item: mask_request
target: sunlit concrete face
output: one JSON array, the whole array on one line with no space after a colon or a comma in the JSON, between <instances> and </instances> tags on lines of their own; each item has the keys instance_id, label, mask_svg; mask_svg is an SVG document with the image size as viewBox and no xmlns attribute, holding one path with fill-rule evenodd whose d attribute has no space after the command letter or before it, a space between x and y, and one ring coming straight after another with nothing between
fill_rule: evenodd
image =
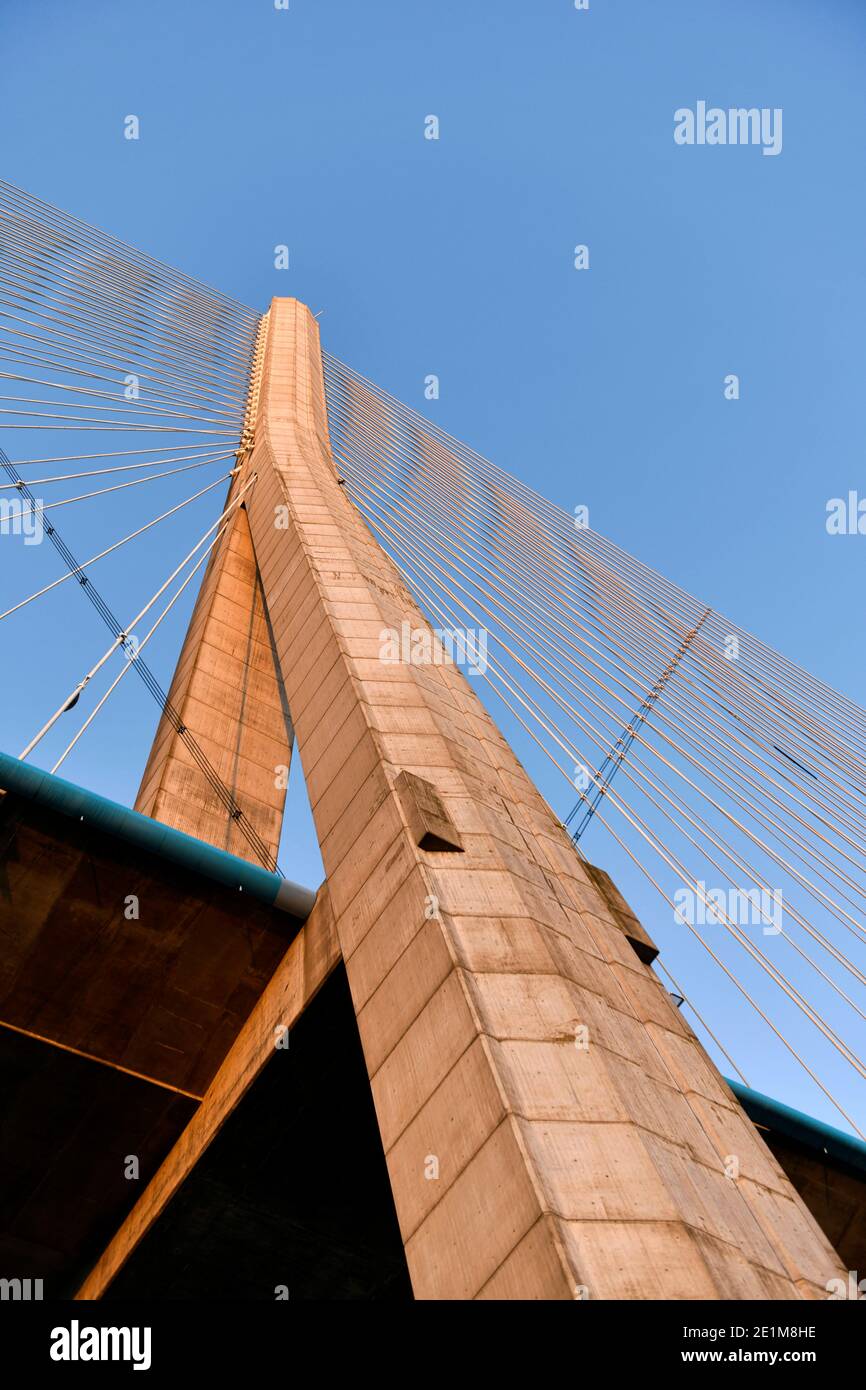
<instances>
[{"instance_id":1,"label":"sunlit concrete face","mask_svg":"<svg viewBox=\"0 0 866 1390\"><path fill-rule=\"evenodd\" d=\"M291 751L291 725L245 510L242 504L233 511L209 563L169 694L170 703L263 843L273 864L277 857ZM171 718L162 716L134 808L225 850L260 864L260 856L195 760ZM228 500L238 493L235 479Z\"/></svg>"},{"instance_id":2,"label":"sunlit concrete face","mask_svg":"<svg viewBox=\"0 0 866 1390\"><path fill-rule=\"evenodd\" d=\"M306 307L291 299L271 305L253 449L240 478L257 476L247 504L250 534L325 867L337 938L343 953L414 1292L420 1298L821 1298L841 1267L838 1258L624 929L621 912L576 857L572 844L455 665L382 662L382 633L428 626L401 579L340 486L329 448L317 324ZM437 808L436 848L418 830L418 804ZM430 788L407 804L405 773ZM235 736L228 726L219 735L227 749ZM195 662L195 643L187 643L183 660Z\"/></svg>"}]
</instances>

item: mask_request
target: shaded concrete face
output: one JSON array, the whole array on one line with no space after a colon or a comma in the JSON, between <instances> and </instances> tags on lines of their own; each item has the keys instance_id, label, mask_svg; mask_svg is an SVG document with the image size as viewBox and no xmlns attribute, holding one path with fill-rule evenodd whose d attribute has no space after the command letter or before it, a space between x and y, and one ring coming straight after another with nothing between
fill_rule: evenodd
<instances>
[{"instance_id":1,"label":"shaded concrete face","mask_svg":"<svg viewBox=\"0 0 866 1390\"><path fill-rule=\"evenodd\" d=\"M0 798L0 1171L0 1278L42 1278L45 1297L70 1297L187 1124L299 927L292 918L247 900L193 874L131 850L128 845L8 793ZM127 1177L130 1156L138 1162L138 1177ZM126 916L132 898L137 902L138 917Z\"/></svg>"},{"instance_id":2,"label":"shaded concrete face","mask_svg":"<svg viewBox=\"0 0 866 1390\"><path fill-rule=\"evenodd\" d=\"M162 1216L185 1182L194 1174L203 1155L276 1052L285 1050L288 1036L341 961L327 887L321 887L311 913L293 941L244 1024L196 1112L77 1291L77 1300L100 1298L126 1262Z\"/></svg>"},{"instance_id":3,"label":"shaded concrete face","mask_svg":"<svg viewBox=\"0 0 866 1390\"><path fill-rule=\"evenodd\" d=\"M18 1033L0 1029L0 1279L42 1279L44 1298L72 1298L80 1281L134 1203L140 1191L195 1112L195 1100ZM131 1154L138 1159L140 1180L126 1178Z\"/></svg>"},{"instance_id":4,"label":"shaded concrete face","mask_svg":"<svg viewBox=\"0 0 866 1390\"><path fill-rule=\"evenodd\" d=\"M587 874L564 832L455 665L384 664L383 635L428 626L393 567L338 484L328 444L317 326L304 305L281 299L272 304L252 460L258 479L249 506L250 527L314 816L415 1294L425 1298L824 1298L826 1281L839 1273L839 1260L637 949L650 950L637 932L632 946L608 894ZM427 781L463 848L426 848L402 802L397 784L404 772ZM739 1177L726 1175L733 1155Z\"/></svg>"},{"instance_id":5,"label":"shaded concrete face","mask_svg":"<svg viewBox=\"0 0 866 1390\"><path fill-rule=\"evenodd\" d=\"M289 1047L269 1051L270 1059L163 1213L107 1289L106 1298L235 1299L273 1302L284 1289L292 1301L309 1299L408 1301L412 1291L345 973L339 966L289 1035Z\"/></svg>"}]
</instances>

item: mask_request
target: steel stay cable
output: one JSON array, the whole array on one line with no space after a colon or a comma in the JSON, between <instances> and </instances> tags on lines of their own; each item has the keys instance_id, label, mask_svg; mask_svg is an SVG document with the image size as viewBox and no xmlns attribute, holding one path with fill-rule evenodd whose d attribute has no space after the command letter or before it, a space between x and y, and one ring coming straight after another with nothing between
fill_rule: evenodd
<instances>
[{"instance_id":1,"label":"steel stay cable","mask_svg":"<svg viewBox=\"0 0 866 1390\"><path fill-rule=\"evenodd\" d=\"M339 437L338 439L338 443L336 443L336 447L337 448L339 453ZM348 460L344 459L343 458L343 463L348 463ZM569 538L573 539L573 532L571 532L571 537Z\"/></svg>"},{"instance_id":2,"label":"steel stay cable","mask_svg":"<svg viewBox=\"0 0 866 1390\"><path fill-rule=\"evenodd\" d=\"M736 985L747 1000L755 1009L768 1025L800 1063L811 1077L839 1111L856 1132L860 1132L854 1122L810 1068L803 1058L795 1051L781 1033L757 1004L729 969L719 959L700 935L695 928L690 923L686 922L689 929L696 937L716 962ZM521 724L539 745L570 784L571 780L568 775L546 747L528 727L517 711L515 711L509 700L501 692L497 690L497 694L511 711ZM652 877L644 865L640 864L638 865L673 909L673 904L661 888ZM608 824L604 817L600 813L600 818L613 836L634 861L635 857L625 844L623 843ZM623 806L619 806L619 799L617 795L612 793L611 801L621 812L628 820L632 819L627 809ZM491 685L490 678L486 670L481 672L483 678ZM642 830L637 827L644 838L651 844L653 843ZM434 602L432 605L435 611L442 612ZM658 852L660 847L655 846ZM676 876L683 877L680 873ZM502 676L498 678L502 681ZM636 859L635 863L640 863ZM815 1022L814 1018L811 1021Z\"/></svg>"},{"instance_id":3,"label":"steel stay cable","mask_svg":"<svg viewBox=\"0 0 866 1390\"><path fill-rule=\"evenodd\" d=\"M786 860L780 860L778 855L741 822L730 814L728 810L722 807L702 789L697 787L686 775L681 769L672 764L667 759L663 758L662 759L666 766L678 776L688 783L690 787L697 791L708 800L717 809L738 829L748 834L749 838L761 848L764 852L768 854L790 873L809 891L812 896L820 898L824 903L837 917L841 915L847 918L853 923L854 920L837 904L827 897L824 893L808 880L804 880L802 875ZM576 717L573 709L569 706L565 706L562 701L550 687L545 686L549 694L552 694L559 704L564 708L571 718ZM639 741L658 757L661 757L657 750L646 744L644 739L640 738ZM730 788L725 783L720 783L718 778L713 779L726 790L730 792ZM696 763L694 765L704 772L707 770ZM742 801L737 797L735 797L739 804L743 805ZM672 739L663 735L670 744ZM596 698L590 694L590 698L597 702ZM694 763L694 760L689 757L689 761ZM685 753L681 747L678 751ZM583 693L587 694L590 693L584 690ZM520 665L525 665L521 660ZM819 872L819 877L824 877ZM572 684L576 683L571 679ZM474 613L473 617L478 617ZM676 748L676 744L671 745ZM847 925L844 921L842 925ZM466 611L471 612L468 608ZM462 603L461 606L466 607ZM512 656L516 655L512 652ZM811 931L811 928L806 928ZM847 895L842 894L843 897Z\"/></svg>"},{"instance_id":4,"label":"steel stay cable","mask_svg":"<svg viewBox=\"0 0 866 1390\"><path fill-rule=\"evenodd\" d=\"M809 930L811 935L816 935L816 941L817 940L824 940L824 938L820 937L820 934L816 934L814 930L810 927L808 923L802 922L802 918L801 920L801 924L806 927L806 930ZM678 775L679 776L683 776L683 774L680 770L676 769L673 769L677 771ZM789 868L787 869L791 869L791 866L786 865L783 861L783 866ZM763 847L763 842L759 842L760 846L761 844L763 848L769 849L769 847ZM777 855L773 855L774 860L775 859L779 859ZM799 876L799 873L798 876L802 881L802 876ZM477 617L477 614L473 614L473 616ZM816 970L821 968L816 966ZM703 792L703 795L706 795L706 792ZM730 815L729 817L728 815L728 819L731 819ZM603 743L601 746L602 746L603 749ZM844 958L841 959L844 960ZM460 605L463 606L465 605ZM741 823L736 823L739 824ZM751 837L754 838L756 837Z\"/></svg>"},{"instance_id":5,"label":"steel stay cable","mask_svg":"<svg viewBox=\"0 0 866 1390\"><path fill-rule=\"evenodd\" d=\"M20 351L20 342L50 345L52 351L74 360L127 372L133 363L157 369L156 379L175 381L186 389L215 395L233 402L241 412L244 402L243 393L246 379L242 373L238 374L235 384L230 387L217 378L210 381L214 374L191 366L182 371L144 355L124 353L122 362L113 359L107 351L97 344L93 345L98 355L94 357L70 347L57 339L69 340L78 346L90 344L90 340L81 336L59 331L11 312L0 307L0 343L7 352ZM28 333L17 327L9 328L4 320L45 331L41 333ZM146 376L147 372L141 369L137 375ZM79 368L69 368L71 373ZM152 370L149 375L154 379Z\"/></svg>"},{"instance_id":6,"label":"steel stay cable","mask_svg":"<svg viewBox=\"0 0 866 1390\"><path fill-rule=\"evenodd\" d=\"M683 731L676 725L672 723L672 721L665 716L665 722L673 725L671 726L678 729L677 730L680 734L681 737L683 735ZM420 517L416 515L415 519L416 529L419 524L423 526L425 524L422 517ZM554 668L558 670L558 674L562 677L564 676L565 679L571 680L571 683L574 684L573 679L572 681L570 677L564 675L559 669L560 668ZM513 605L513 600L510 605L507 609L510 615L514 616ZM624 700L623 703L625 707L627 711L629 709L629 707ZM577 687L582 690L581 691L582 693L586 693L583 687ZM442 540L441 542L441 537L439 537L440 548L441 548ZM538 636L537 632L533 631L533 635ZM621 700L622 698L623 697L616 696L614 697ZM540 656L542 655L536 651L536 655ZM550 667L550 664L548 660L548 665L551 669L555 669L552 667ZM603 683L602 682L602 688L608 688L603 685ZM725 761L726 765L730 767L730 764L726 764L726 760L722 760ZM598 681L598 677L594 677L595 680ZM776 822L774 822L774 824L779 824ZM528 626L528 624L524 624L524 625ZM775 800L775 798L771 798L771 799ZM613 693L615 692L611 692L609 693ZM846 858L849 856L845 856ZM850 878L848 881L850 882ZM735 772L735 769L731 769L734 770ZM706 751L706 749L703 750ZM778 801L777 804L779 804ZM826 862L826 860L823 861Z\"/></svg>"},{"instance_id":7,"label":"steel stay cable","mask_svg":"<svg viewBox=\"0 0 866 1390\"><path fill-rule=\"evenodd\" d=\"M591 649L598 650L597 648L593 647L593 644L587 643L586 643L586 639L582 638L579 637L579 634L577 634L580 640L584 642L591 647ZM776 779L772 778L771 777L771 781L778 787L779 787L779 783L774 780ZM553 595L555 601L558 602L560 601L558 597L559 596ZM713 722L717 728L720 727L716 722L717 721L713 721ZM777 745L773 742L772 747L777 749ZM649 686L649 682L646 683L646 687L648 690ZM854 846L858 848L859 848L859 843ZM745 746L741 744L742 748L743 747ZM548 597L552 597L549 594ZM639 679L639 676L635 678ZM779 735L775 735L776 738ZM735 741L739 742L739 739ZM754 763L750 765L754 766ZM811 806L810 804L810 809L812 809ZM570 645L572 645L573 646L574 645L570 643ZM592 664L597 664L593 662ZM790 782L790 779L786 779L789 780Z\"/></svg>"},{"instance_id":8,"label":"steel stay cable","mask_svg":"<svg viewBox=\"0 0 866 1390\"><path fill-rule=\"evenodd\" d=\"M225 454L215 458L200 460L179 468L164 470L141 478L99 489L83 494L49 503L36 502L39 515L71 504L142 485L154 480L158 481L204 467L208 467L234 456L230 454ZM230 477L230 473L222 476L221 480Z\"/></svg>"},{"instance_id":9,"label":"steel stay cable","mask_svg":"<svg viewBox=\"0 0 866 1390\"><path fill-rule=\"evenodd\" d=\"M15 281L26 286L40 284L59 287L65 300L86 305L103 306L111 316L135 325L142 323L142 310L147 308L154 333L188 338L192 343L213 344L215 338L221 339L222 351L240 356L248 341L251 325L224 313L208 318L190 306L185 307L182 320L178 318L177 309L172 303L173 295L155 282L130 280L130 263L99 267L99 279L73 273L67 251L61 260L57 249L50 246L39 228L33 233L3 225L0 219L0 263L8 266Z\"/></svg>"},{"instance_id":10,"label":"steel stay cable","mask_svg":"<svg viewBox=\"0 0 866 1390\"><path fill-rule=\"evenodd\" d=\"M164 520L175 514L218 486L231 475L227 474L224 478L219 478L188 498L168 510L79 565L74 573L69 570L60 577L0 614L1 621L68 580L77 577L82 584L90 582L85 572L91 565L113 553L127 543L145 533Z\"/></svg>"},{"instance_id":11,"label":"steel stay cable","mask_svg":"<svg viewBox=\"0 0 866 1390\"><path fill-rule=\"evenodd\" d=\"M112 458L166 452L170 454L173 450L183 449L213 452L216 446L209 442L198 443L186 442L178 445L157 444L144 448L106 451L45 457L37 459L10 459L11 465L16 468L71 461L80 461L107 458ZM140 466L150 466L161 461L152 460ZM177 461L169 458L162 461Z\"/></svg>"},{"instance_id":12,"label":"steel stay cable","mask_svg":"<svg viewBox=\"0 0 866 1390\"><path fill-rule=\"evenodd\" d=\"M201 355L177 342L126 330L124 325L110 320L94 318L55 296L47 297L48 302L25 293L25 289L3 275L0 262L0 302L4 307L3 317L50 333L54 336L69 337L79 344L103 352L121 353L131 362L139 361L154 362L172 369L182 368L210 378L215 385L239 387L244 379L248 364L241 358L229 360L217 356ZM24 310L35 317L36 322L9 311Z\"/></svg>"},{"instance_id":13,"label":"steel stay cable","mask_svg":"<svg viewBox=\"0 0 866 1390\"><path fill-rule=\"evenodd\" d=\"M0 333L14 340L15 335L31 338L36 335L21 335L19 330L10 330L3 321L23 324L50 336L37 339L52 344L57 351L57 338L68 340L78 347L92 348L105 357L115 352L123 356L127 371L137 362L153 365L191 379L203 377L214 389L230 386L240 392L248 380L248 373L241 370L219 370L216 362L211 367L191 362L189 358L181 355L168 355L153 346L146 352L131 349L122 336L116 333L99 336L83 332L81 322L68 315L60 316L37 311L36 321L13 311L22 307L15 299L8 299L0 293Z\"/></svg>"},{"instance_id":14,"label":"steel stay cable","mask_svg":"<svg viewBox=\"0 0 866 1390\"><path fill-rule=\"evenodd\" d=\"M702 789L697 788L695 784L682 772L682 770L669 763L667 759L663 758L661 759L670 770L687 782L689 786L696 790L707 799L737 828L746 831L750 839L768 854L785 869L796 877L798 881L802 883L812 895L820 897L825 903L837 916L841 911L847 918L848 914L844 914L844 909L838 908L838 905L833 903L832 900L827 899L826 895L822 893L820 889L816 889L815 885L810 883L808 880L804 880L802 875L786 861L780 860L778 855L768 846L761 840L756 837L748 828L743 826L741 822L734 818L730 814L726 809L722 807ZM817 939L822 939L811 926L801 919L801 924ZM569 707L563 706L570 717L575 718L574 711ZM460 606L466 608L466 612L471 612L462 601ZM656 753L656 756L660 756L657 752L650 747L650 751ZM550 687L546 687L549 693L556 694L550 690ZM471 615L477 619L477 613ZM520 663L523 667L524 664L521 660ZM562 700L557 701L562 705ZM603 748L604 744L599 745ZM643 739L639 740L644 743ZM564 735L564 731L560 731ZM824 877L819 874L819 877ZM580 722L583 723L582 719Z\"/></svg>"},{"instance_id":15,"label":"steel stay cable","mask_svg":"<svg viewBox=\"0 0 866 1390\"><path fill-rule=\"evenodd\" d=\"M0 373L4 377L25 382L29 384L54 385L59 389L85 394L101 395L107 399L117 399L118 394L126 385L125 379L84 369L79 366L37 354L16 344L14 350L7 340L0 340L0 359L8 360L17 366L54 368L63 374L82 380L108 383L116 388L113 392L101 392L75 384L50 382L20 373ZM188 406L194 414L206 409L234 420L242 415L240 404L225 397L208 398L202 393L196 392L197 400L191 400L172 391L146 386L146 397L149 401ZM139 383L153 379L149 373L139 372L126 375L135 375Z\"/></svg>"},{"instance_id":16,"label":"steel stay cable","mask_svg":"<svg viewBox=\"0 0 866 1390\"><path fill-rule=\"evenodd\" d=\"M102 421L98 415L88 416L9 410L5 409L5 402L10 401L16 404L31 404L61 407L69 403L70 408L95 412L118 409L131 411L136 416L153 420L165 420L171 422L155 426L169 433L182 430L173 424L174 419L193 420L205 425L219 425L224 427L232 422L184 412L151 409L146 405L130 400L122 403L115 399L111 406L85 401L72 403L59 400L0 394L0 414L38 418L64 419L70 421L97 421L101 427L137 428L136 419L128 421ZM196 429L195 433L223 433L235 439L240 433L239 429L223 429L219 431Z\"/></svg>"},{"instance_id":17,"label":"steel stay cable","mask_svg":"<svg viewBox=\"0 0 866 1390\"><path fill-rule=\"evenodd\" d=\"M564 769L560 769L566 777L567 777L567 774L565 774ZM569 780L570 783L570 777L568 780ZM417 586L412 586L415 587ZM842 1113L844 1113L843 1111Z\"/></svg>"},{"instance_id":18,"label":"steel stay cable","mask_svg":"<svg viewBox=\"0 0 866 1390\"><path fill-rule=\"evenodd\" d=\"M339 437L336 441L336 452L341 453L341 443L339 443ZM343 464L348 464L349 460L344 456L342 458ZM719 655L715 659L720 660ZM357 428L357 421L355 422L356 426ZM571 535L571 539L573 539L573 535Z\"/></svg>"},{"instance_id":19,"label":"steel stay cable","mask_svg":"<svg viewBox=\"0 0 866 1390\"><path fill-rule=\"evenodd\" d=\"M77 287L75 279L63 270L55 258L47 258L48 274L34 277L33 264L11 252L3 241L0 227L0 272L0 281L17 300L34 306L36 312L51 309L80 321L98 331L108 328L122 332L133 342L159 343L165 351L204 361L222 361L226 366L243 363L249 344L250 329L234 335L230 332L221 334L223 341L216 341L213 331L203 332L187 317L181 319L170 312L170 299L160 306L160 294L140 293L127 302L121 296L107 292L107 280L98 285Z\"/></svg>"},{"instance_id":20,"label":"steel stay cable","mask_svg":"<svg viewBox=\"0 0 866 1390\"><path fill-rule=\"evenodd\" d=\"M0 180L0 202L18 208L37 209L28 215L47 226L59 226L72 230L78 238L96 245L103 245L114 251L120 250L131 261L153 268L154 272L170 278L191 293L204 293L205 298L218 298L243 315L256 319L256 311L236 299L165 263L95 226L19 188L4 180Z\"/></svg>"},{"instance_id":21,"label":"steel stay cable","mask_svg":"<svg viewBox=\"0 0 866 1390\"><path fill-rule=\"evenodd\" d=\"M93 470L81 470L68 474L37 478L26 478L27 484L32 487L41 486L85 478L112 475L118 472L126 472L149 468L162 464L174 464L193 459L204 461L214 461L235 457L235 451L215 451L211 445L209 454L182 454L173 458L159 459ZM18 489L18 483L0 483L0 491ZM171 475L166 473L161 476Z\"/></svg>"},{"instance_id":22,"label":"steel stay cable","mask_svg":"<svg viewBox=\"0 0 866 1390\"><path fill-rule=\"evenodd\" d=\"M679 861L672 859L636 812L629 811L613 788L609 788L609 795L612 802L683 881L691 886L708 906L712 907L735 939L819 1030L853 1068L866 1077L866 1069L847 1045L811 1007L803 996L776 968L763 953L746 938L724 912L707 902L702 886L690 876ZM486 671L499 665L492 657L481 674L485 679L489 679ZM515 694L514 688L506 676L500 673L497 677ZM574 749L562 744L563 749L574 755ZM545 722L536 715L537 721L552 732ZM525 705L524 697L518 696Z\"/></svg>"},{"instance_id":23,"label":"steel stay cable","mask_svg":"<svg viewBox=\"0 0 866 1390\"><path fill-rule=\"evenodd\" d=\"M112 364L71 351L61 346L58 351L65 356L56 356L37 351L30 345L33 335L12 334L7 333L7 337L0 337L0 359L23 365L52 369L82 380L107 382L119 387L124 384L122 376L106 374L106 370L94 372L93 367L108 368ZM218 407L231 413L234 419L243 413L243 402L240 396L202 386L194 386L190 380L162 372L158 373L142 370L139 363L139 369L135 374L139 380L151 383L147 388L151 396L179 404L198 406ZM116 367L116 372L127 372L130 365L126 362ZM178 384L186 393L185 397L177 394ZM196 396L194 401L188 400L191 395Z\"/></svg>"},{"instance_id":24,"label":"steel stay cable","mask_svg":"<svg viewBox=\"0 0 866 1390\"><path fill-rule=\"evenodd\" d=\"M235 413L224 410L213 410L211 416L204 417L198 408L182 412L154 408L158 403L152 395L129 398L124 395L124 408L135 406L152 414L174 418L202 418L211 423L217 423L213 416L225 416L225 423L231 423L235 417ZM96 397L111 402L114 407L118 402L118 393L97 390L80 386L49 381L42 378L29 377L22 374L0 371L0 380L12 380L44 386L71 394ZM17 401L28 398L3 396L2 399L13 399ZM101 408L94 404L92 408ZM117 383L121 388L124 383Z\"/></svg>"},{"instance_id":25,"label":"steel stay cable","mask_svg":"<svg viewBox=\"0 0 866 1390\"><path fill-rule=\"evenodd\" d=\"M276 861L261 838L192 735L146 663L138 659L134 664L137 673L184 744L215 793L265 866L273 872L280 872ZM88 579L84 590L116 640L124 630ZM58 535L55 527L49 526L48 531L54 544L63 554L71 574L81 575L82 570ZM236 507L245 493L254 484L257 475L253 474L226 510ZM199 547L224 518L220 517L199 542ZM11 467L0 450L0 455L8 472ZM47 726L36 738L41 738L47 730ZM30 493L28 499L32 505L35 501ZM54 719L68 707L68 703Z\"/></svg>"},{"instance_id":26,"label":"steel stay cable","mask_svg":"<svg viewBox=\"0 0 866 1390\"><path fill-rule=\"evenodd\" d=\"M129 670L129 663L137 659L137 655L146 645L202 566L207 560L227 529L229 523L226 521L154 623L137 645L135 651L129 655L128 664L123 667L113 682L76 733L71 741L52 767L51 774L56 774L59 768L77 744Z\"/></svg>"},{"instance_id":27,"label":"steel stay cable","mask_svg":"<svg viewBox=\"0 0 866 1390\"><path fill-rule=\"evenodd\" d=\"M796 1050L752 997L735 975L715 953L694 926L687 919L684 924L767 1025L806 1072L861 1139L866 1137L857 1124L809 1066L801 1054ZM616 842L675 912L674 904L654 877L605 819L600 811L599 818Z\"/></svg>"},{"instance_id":28,"label":"steel stay cable","mask_svg":"<svg viewBox=\"0 0 866 1390\"><path fill-rule=\"evenodd\" d=\"M466 458L482 475L506 482L509 488L528 498L536 510L554 516L559 527L574 540L573 518L524 485L519 480L504 474L479 455L448 435L432 422L405 407L359 374L352 371L325 353L324 362L326 380L335 372L354 387L361 385L384 408L411 420L412 427L445 442L444 451L453 456ZM674 586L593 532L580 532L581 542L588 537L603 543L619 562L638 567L645 584L648 576L658 592L662 592L668 601L685 602L687 618L694 620L696 601ZM718 623L732 633L736 633L761 653L780 660L792 671L796 671L832 700L842 701L862 722L866 716L866 712L823 683L816 683L810 675L788 662L735 624L717 614ZM334 422L335 413L331 402L332 433L338 433L339 424Z\"/></svg>"}]
</instances>

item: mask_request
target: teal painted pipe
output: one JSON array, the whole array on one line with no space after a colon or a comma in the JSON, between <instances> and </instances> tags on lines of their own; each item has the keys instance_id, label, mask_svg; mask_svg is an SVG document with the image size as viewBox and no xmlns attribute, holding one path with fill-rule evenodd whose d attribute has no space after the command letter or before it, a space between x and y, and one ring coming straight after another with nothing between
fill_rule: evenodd
<instances>
[{"instance_id":1,"label":"teal painted pipe","mask_svg":"<svg viewBox=\"0 0 866 1390\"><path fill-rule=\"evenodd\" d=\"M866 1143L853 1136L805 1115L794 1109L726 1077L727 1083L753 1121L801 1142L805 1145L828 1155L866 1174Z\"/></svg>"},{"instance_id":2,"label":"teal painted pipe","mask_svg":"<svg viewBox=\"0 0 866 1390\"><path fill-rule=\"evenodd\" d=\"M280 876L121 805L106 799L6 754L0 752L0 788L103 831L139 849L206 877L232 890L247 893L256 900L289 913L303 921L309 916L316 896L311 891Z\"/></svg>"}]
</instances>

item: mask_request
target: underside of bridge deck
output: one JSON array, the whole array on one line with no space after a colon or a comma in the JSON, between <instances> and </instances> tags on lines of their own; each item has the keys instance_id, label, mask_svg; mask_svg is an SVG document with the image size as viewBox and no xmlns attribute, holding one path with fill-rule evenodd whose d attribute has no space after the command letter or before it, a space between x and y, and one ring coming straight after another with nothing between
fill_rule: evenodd
<instances>
[{"instance_id":1,"label":"underside of bridge deck","mask_svg":"<svg viewBox=\"0 0 866 1390\"><path fill-rule=\"evenodd\" d=\"M47 1291L69 1296L193 1115L234 1040L301 925L298 919L154 854L146 854L88 821L83 822L7 792L0 797L0 1096L0 1277L44 1278Z\"/></svg>"},{"instance_id":2,"label":"underside of bridge deck","mask_svg":"<svg viewBox=\"0 0 866 1390\"><path fill-rule=\"evenodd\" d=\"M4 944L0 996L0 1278L43 1279L46 1297L84 1297L409 1299L413 1294L363 1055L327 895L321 894L307 923L155 855L146 855L94 826L9 793L0 797L0 930ZM760 1104L741 1097L791 1182L851 1270L866 1264L866 1173L856 1153L836 1153L821 1126L783 1133ZM138 898L139 916L124 915L129 899Z\"/></svg>"}]
</instances>

